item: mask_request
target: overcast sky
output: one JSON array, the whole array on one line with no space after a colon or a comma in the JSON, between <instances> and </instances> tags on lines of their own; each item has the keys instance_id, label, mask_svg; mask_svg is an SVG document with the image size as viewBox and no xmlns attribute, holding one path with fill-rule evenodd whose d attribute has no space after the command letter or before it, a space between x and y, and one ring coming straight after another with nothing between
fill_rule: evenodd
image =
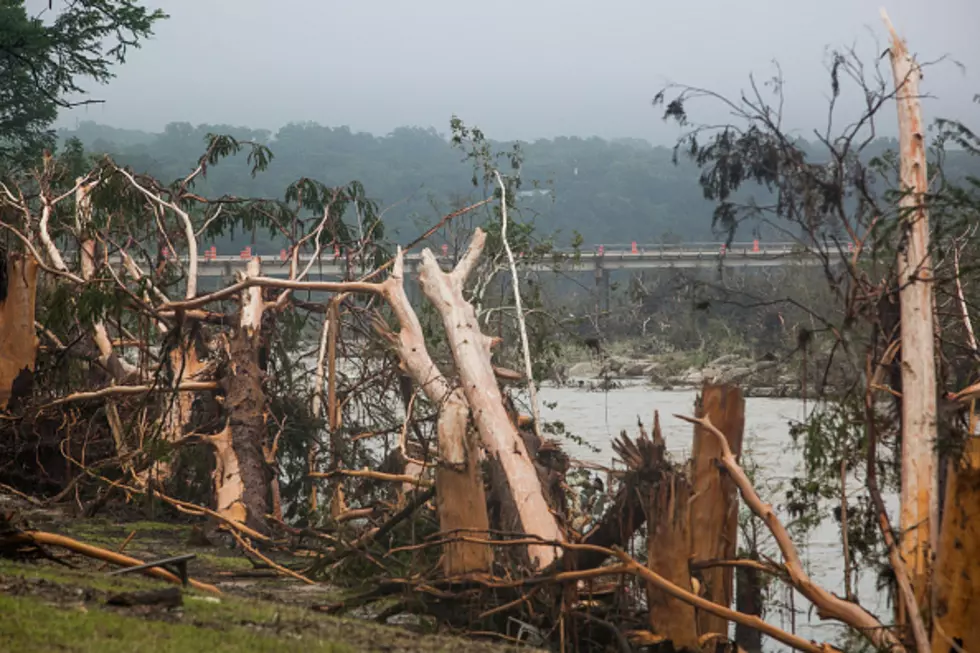
<instances>
[{"instance_id":1,"label":"overcast sky","mask_svg":"<svg viewBox=\"0 0 980 653\"><path fill-rule=\"evenodd\" d=\"M980 110L971 100L980 90L980 0L592 0L343 0L156 0L172 18L160 24L154 38L134 53L110 85L91 89L106 104L68 112L59 123L67 127L86 119L115 126L158 130L171 121L232 124L275 129L290 121L309 121L383 134L400 125L430 127L446 132L453 113L498 139L531 139L564 135L645 138L658 143L671 142L676 130L665 125L649 102L663 84L675 81L735 93L754 72L759 79L771 76L773 59L781 64L786 81L788 123L807 131L825 122L828 48L855 46L870 66L888 44L878 12L881 2L921 62L948 55L966 66L965 72L951 62L927 70L921 90L939 98L925 105L926 120L941 115L974 121ZM723 114L712 110L697 117L719 119Z\"/></svg>"}]
</instances>

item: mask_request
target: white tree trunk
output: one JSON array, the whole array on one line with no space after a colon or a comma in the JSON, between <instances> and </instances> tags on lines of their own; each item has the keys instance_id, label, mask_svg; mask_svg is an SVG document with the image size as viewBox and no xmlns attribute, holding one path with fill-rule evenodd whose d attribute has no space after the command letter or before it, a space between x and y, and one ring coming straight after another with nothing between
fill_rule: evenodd
<instances>
[{"instance_id":1,"label":"white tree trunk","mask_svg":"<svg viewBox=\"0 0 980 653\"><path fill-rule=\"evenodd\" d=\"M427 249L423 251L420 280L424 293L441 314L449 343L474 420L488 454L499 462L508 484L508 492L513 501L524 532L548 541L561 541L563 534L545 499L535 468L524 443L506 412L491 361L491 339L480 332L474 308L463 296L463 286L483 250L487 234L478 228L466 253L453 272L446 273L441 270L432 252ZM532 564L540 568L548 566L560 555L555 546L535 545L528 548Z\"/></svg>"}]
</instances>

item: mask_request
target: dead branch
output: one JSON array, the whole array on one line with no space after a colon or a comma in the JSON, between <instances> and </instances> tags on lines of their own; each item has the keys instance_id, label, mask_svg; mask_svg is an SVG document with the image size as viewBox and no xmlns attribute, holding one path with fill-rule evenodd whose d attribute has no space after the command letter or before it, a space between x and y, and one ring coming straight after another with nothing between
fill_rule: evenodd
<instances>
[{"instance_id":1,"label":"dead branch","mask_svg":"<svg viewBox=\"0 0 980 653\"><path fill-rule=\"evenodd\" d=\"M243 537L237 531L231 530L230 533L239 545L245 550L257 557L278 573L295 579L310 585L315 585L315 582L303 575L293 571L276 563L253 546Z\"/></svg>"},{"instance_id":2,"label":"dead branch","mask_svg":"<svg viewBox=\"0 0 980 653\"><path fill-rule=\"evenodd\" d=\"M68 537L48 532L33 530L26 530L4 538L6 542L15 544L56 546L68 549L76 553L124 567L133 567L145 564L141 560L115 552L83 543ZM175 575L164 569L155 567L147 569L143 573L154 576L175 584L180 584L181 580ZM188 583L196 589L214 594L221 594L220 590L215 586L191 579Z\"/></svg>"},{"instance_id":3,"label":"dead branch","mask_svg":"<svg viewBox=\"0 0 980 653\"><path fill-rule=\"evenodd\" d=\"M519 278L513 254L507 236L508 221L506 188L498 170L494 169L494 174L498 185L501 191L501 237L510 270L515 304L516 317L518 324L525 367L525 372L534 425L535 435L540 439L542 438L536 386L533 376L533 370L525 320L523 312Z\"/></svg>"},{"instance_id":4,"label":"dead branch","mask_svg":"<svg viewBox=\"0 0 980 653\"><path fill-rule=\"evenodd\" d=\"M721 452L721 462L737 486L744 501L757 517L765 523L774 537L784 559L784 564L790 583L816 607L818 615L823 619L834 619L850 626L868 638L871 643L880 648L904 651L902 644L883 624L859 605L841 599L814 583L806 573L792 539L770 505L763 502L731 452L724 434L713 425L709 418L696 418L680 415L674 415L680 419L700 426L716 436Z\"/></svg>"},{"instance_id":5,"label":"dead branch","mask_svg":"<svg viewBox=\"0 0 980 653\"><path fill-rule=\"evenodd\" d=\"M125 385L111 386L94 391L73 393L41 406L40 411L69 403L116 396L127 396L151 393L170 392L176 391L181 392L197 392L221 389L217 382L188 381L175 386L149 385Z\"/></svg>"}]
</instances>

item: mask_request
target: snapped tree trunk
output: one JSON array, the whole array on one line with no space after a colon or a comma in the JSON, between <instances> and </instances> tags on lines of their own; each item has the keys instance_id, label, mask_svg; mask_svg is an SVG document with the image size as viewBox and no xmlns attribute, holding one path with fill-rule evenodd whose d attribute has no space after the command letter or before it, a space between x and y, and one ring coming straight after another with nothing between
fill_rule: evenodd
<instances>
[{"instance_id":1,"label":"snapped tree trunk","mask_svg":"<svg viewBox=\"0 0 980 653\"><path fill-rule=\"evenodd\" d=\"M648 501L648 566L653 571L687 591L693 591L689 566L691 546L690 509L691 487L687 478L680 471L665 469L663 476L651 489ZM647 591L651 629L671 641L675 650L688 649L694 651L699 651L697 621L694 607L690 604L671 597L648 583Z\"/></svg>"},{"instance_id":2,"label":"snapped tree trunk","mask_svg":"<svg viewBox=\"0 0 980 653\"><path fill-rule=\"evenodd\" d=\"M35 327L35 309L38 265L34 257L11 253L0 264L4 268L0 277L0 409L6 408L12 397L29 395L32 387L37 343Z\"/></svg>"},{"instance_id":3,"label":"snapped tree trunk","mask_svg":"<svg viewBox=\"0 0 980 653\"><path fill-rule=\"evenodd\" d=\"M900 529L902 536L900 549L908 568L919 606L925 606L928 593L930 559L938 539L938 468L935 448L937 403L934 339L932 265L929 250L929 217L923 200L928 187L924 135L918 86L921 70L883 11L883 17L891 35L890 57L893 71L899 122L900 163L902 240L898 249L898 276L900 304L902 403L901 498Z\"/></svg>"},{"instance_id":4,"label":"snapped tree trunk","mask_svg":"<svg viewBox=\"0 0 980 653\"><path fill-rule=\"evenodd\" d=\"M980 651L980 621L977 617L977 608L980 604L980 493L980 438L973 436L968 439L962 458L951 463L946 486L941 534L934 578L935 599L934 630L932 638L932 651L954 650L949 641L954 640L964 651Z\"/></svg>"},{"instance_id":5,"label":"snapped tree trunk","mask_svg":"<svg viewBox=\"0 0 980 653\"><path fill-rule=\"evenodd\" d=\"M421 326L405 292L403 253L398 251L390 278L385 283L384 293L400 324L399 335L391 338L396 346L403 366L432 403L439 408L437 423L439 461L436 471L437 508L441 531L451 535L460 533L483 539L490 535L483 478L480 470L476 435L470 427L469 405L461 389L452 387L433 362L426 348ZM485 572L489 571L493 557L490 546L471 542L452 542L446 545L443 561L443 572L448 576Z\"/></svg>"},{"instance_id":6,"label":"snapped tree trunk","mask_svg":"<svg viewBox=\"0 0 980 653\"><path fill-rule=\"evenodd\" d=\"M691 549L694 561L722 560L733 559L737 553L738 496L737 488L730 478L720 470L717 461L723 453L716 437L701 427L695 427L692 451L693 466L691 516ZM730 448L737 460L741 452L744 423L744 400L741 390L735 386L704 384L696 413L698 417L707 417L725 436ZM712 567L702 571L705 598L724 606L730 606L733 599L733 570L729 567ZM728 623L725 619L699 610L699 634L716 633L727 635Z\"/></svg>"},{"instance_id":7,"label":"snapped tree trunk","mask_svg":"<svg viewBox=\"0 0 980 653\"><path fill-rule=\"evenodd\" d=\"M272 478L264 454L267 435L265 412L266 403L259 360L259 353L263 307L262 291L260 287L250 287L243 292L240 324L230 339L226 405L228 424L224 430L210 439L216 453L215 486L218 513L229 519L240 522L259 532L266 531L265 517L270 511L269 490ZM246 272L247 276L260 276L260 260L256 257L249 261Z\"/></svg>"},{"instance_id":8,"label":"snapped tree trunk","mask_svg":"<svg viewBox=\"0 0 980 653\"><path fill-rule=\"evenodd\" d=\"M491 361L491 339L480 331L474 308L463 296L463 287L469 274L477 262L485 244L486 233L477 228L467 251L455 269L449 273L443 272L429 249L423 250L420 280L423 291L441 315L448 340L472 415L488 455L501 469L507 497L512 502L523 532L550 541L563 540L563 534L545 499L537 473L524 442L507 413ZM531 545L527 548L532 567L545 568L560 556L555 546Z\"/></svg>"}]
</instances>

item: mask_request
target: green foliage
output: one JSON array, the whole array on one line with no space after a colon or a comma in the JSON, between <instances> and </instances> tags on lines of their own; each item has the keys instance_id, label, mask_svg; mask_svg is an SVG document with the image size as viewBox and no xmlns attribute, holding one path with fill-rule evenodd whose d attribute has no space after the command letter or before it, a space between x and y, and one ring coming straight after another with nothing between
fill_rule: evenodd
<instances>
[{"instance_id":1,"label":"green foliage","mask_svg":"<svg viewBox=\"0 0 980 653\"><path fill-rule=\"evenodd\" d=\"M54 146L54 134L50 128L60 109L95 102L90 99L74 99L86 95L85 81L104 83L113 78L113 65L124 63L129 50L151 35L155 23L167 16L160 10L150 11L132 0L82 0L60 3L53 18L48 15L29 16L24 0L0 0L0 88L0 164L6 166L27 161L29 157L37 156L42 148Z\"/></svg>"}]
</instances>

